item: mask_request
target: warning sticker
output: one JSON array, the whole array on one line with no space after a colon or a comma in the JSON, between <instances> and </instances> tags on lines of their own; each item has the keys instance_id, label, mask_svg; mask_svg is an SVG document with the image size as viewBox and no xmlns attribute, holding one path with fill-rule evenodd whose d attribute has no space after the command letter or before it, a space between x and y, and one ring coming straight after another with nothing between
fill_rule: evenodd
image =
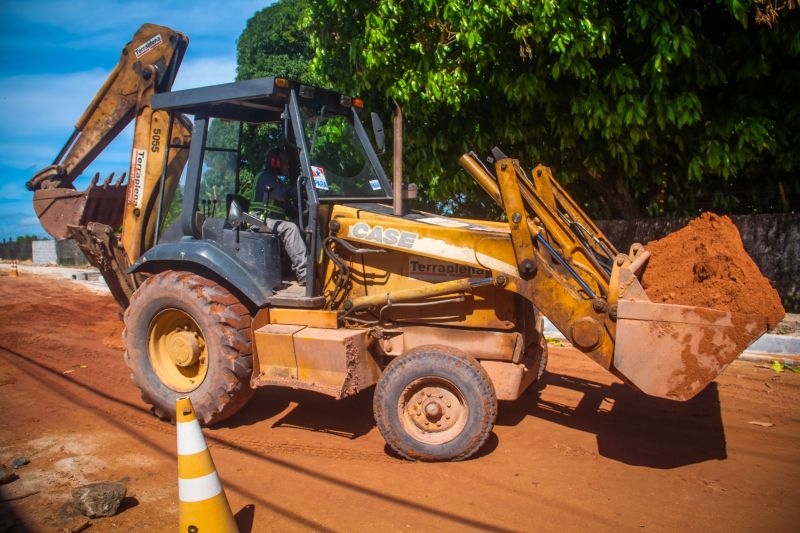
<instances>
[{"instance_id":1,"label":"warning sticker","mask_svg":"<svg viewBox=\"0 0 800 533\"><path fill-rule=\"evenodd\" d=\"M160 34L158 34L150 39L146 42L140 46L134 49L135 54L137 58L139 58L158 46L162 44L162 38Z\"/></svg>"},{"instance_id":2,"label":"warning sticker","mask_svg":"<svg viewBox=\"0 0 800 533\"><path fill-rule=\"evenodd\" d=\"M312 176L313 181L315 188L326 191L330 189L329 188L323 167L311 166Z\"/></svg>"},{"instance_id":3,"label":"warning sticker","mask_svg":"<svg viewBox=\"0 0 800 533\"><path fill-rule=\"evenodd\" d=\"M379 181L380 180L374 179L369 181L369 183L373 191L381 190L381 185Z\"/></svg>"},{"instance_id":4,"label":"warning sticker","mask_svg":"<svg viewBox=\"0 0 800 533\"><path fill-rule=\"evenodd\" d=\"M141 209L143 204L144 186L147 158L147 151L145 150L134 148L132 154L131 167L127 202L137 208Z\"/></svg>"},{"instance_id":5,"label":"warning sticker","mask_svg":"<svg viewBox=\"0 0 800 533\"><path fill-rule=\"evenodd\" d=\"M469 277L476 279L491 277L491 271L476 267L456 264L418 256L413 256L409 258L409 277L416 279L430 281L444 281Z\"/></svg>"}]
</instances>

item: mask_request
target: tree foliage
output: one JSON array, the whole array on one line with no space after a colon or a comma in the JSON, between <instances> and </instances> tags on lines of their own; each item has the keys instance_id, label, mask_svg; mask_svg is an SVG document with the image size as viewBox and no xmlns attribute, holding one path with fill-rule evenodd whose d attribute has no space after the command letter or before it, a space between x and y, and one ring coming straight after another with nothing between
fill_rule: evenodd
<instances>
[{"instance_id":1,"label":"tree foliage","mask_svg":"<svg viewBox=\"0 0 800 533\"><path fill-rule=\"evenodd\" d=\"M309 71L309 63L313 55L308 32L300 29L297 24L307 7L306 0L279 0L258 12L249 20L237 43L237 79L251 79L270 76L284 77L306 83L316 83L319 79ZM255 178L263 166L266 153L281 143L282 130L278 124L245 124L242 133L242 168L240 174L241 194L252 197Z\"/></svg>"},{"instance_id":2,"label":"tree foliage","mask_svg":"<svg viewBox=\"0 0 800 533\"><path fill-rule=\"evenodd\" d=\"M316 53L311 66L325 84L365 98L372 107L389 111L388 98L401 103L406 117L405 160L407 179L421 185L422 192L443 207L469 214L486 209L486 199L466 175L457 171L457 156L470 149L484 155L496 144L528 166L541 162L553 167L557 177L597 216L676 215L712 209L728 212L781 211L800 204L800 152L794 147L800 131L800 10L776 10L769 25L754 21L770 2L741 0L635 0L621 1L579 0L533 2L476 0L308 0L302 26L310 32Z\"/></svg>"},{"instance_id":3,"label":"tree foliage","mask_svg":"<svg viewBox=\"0 0 800 533\"><path fill-rule=\"evenodd\" d=\"M315 78L309 73L308 64L313 52L309 40L308 33L299 29L297 23L307 6L305 0L280 0L261 10L248 20L247 24L237 43L237 54L238 58L237 79L250 79L267 76L280 76L312 84Z\"/></svg>"}]
</instances>

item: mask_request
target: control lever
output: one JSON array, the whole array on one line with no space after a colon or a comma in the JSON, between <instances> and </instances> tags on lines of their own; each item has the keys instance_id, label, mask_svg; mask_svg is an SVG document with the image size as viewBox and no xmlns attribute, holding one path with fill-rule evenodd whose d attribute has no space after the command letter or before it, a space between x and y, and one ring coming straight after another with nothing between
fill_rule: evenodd
<instances>
[{"instance_id":1,"label":"control lever","mask_svg":"<svg viewBox=\"0 0 800 533\"><path fill-rule=\"evenodd\" d=\"M239 202L234 199L231 203L230 210L228 216L228 221L230 224L238 229L243 223L261 229L267 229L267 224L259 218L248 213L242 210Z\"/></svg>"}]
</instances>

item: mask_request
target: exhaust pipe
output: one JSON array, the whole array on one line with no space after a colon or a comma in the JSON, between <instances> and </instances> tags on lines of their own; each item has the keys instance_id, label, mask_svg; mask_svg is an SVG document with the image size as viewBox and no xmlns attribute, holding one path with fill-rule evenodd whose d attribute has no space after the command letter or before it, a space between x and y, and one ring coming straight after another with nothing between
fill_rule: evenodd
<instances>
[{"instance_id":1,"label":"exhaust pipe","mask_svg":"<svg viewBox=\"0 0 800 533\"><path fill-rule=\"evenodd\" d=\"M402 110L399 104L393 100L395 111L393 117L393 214L396 216L402 216L403 212L403 163L402 159L403 145L403 119Z\"/></svg>"}]
</instances>

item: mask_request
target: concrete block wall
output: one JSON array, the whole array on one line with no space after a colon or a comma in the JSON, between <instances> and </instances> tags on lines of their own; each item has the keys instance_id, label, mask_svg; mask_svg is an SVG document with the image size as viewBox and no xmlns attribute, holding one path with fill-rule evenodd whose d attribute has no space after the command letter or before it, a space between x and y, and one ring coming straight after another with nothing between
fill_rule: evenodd
<instances>
[{"instance_id":1,"label":"concrete block wall","mask_svg":"<svg viewBox=\"0 0 800 533\"><path fill-rule=\"evenodd\" d=\"M32 261L34 265L40 265L57 264L58 258L56 248L56 241L52 240L48 240L44 241L32 241Z\"/></svg>"},{"instance_id":2,"label":"concrete block wall","mask_svg":"<svg viewBox=\"0 0 800 533\"><path fill-rule=\"evenodd\" d=\"M41 265L54 264L76 266L83 266L88 265L88 261L73 240L67 239L63 240L32 241L32 262L36 265Z\"/></svg>"}]
</instances>

